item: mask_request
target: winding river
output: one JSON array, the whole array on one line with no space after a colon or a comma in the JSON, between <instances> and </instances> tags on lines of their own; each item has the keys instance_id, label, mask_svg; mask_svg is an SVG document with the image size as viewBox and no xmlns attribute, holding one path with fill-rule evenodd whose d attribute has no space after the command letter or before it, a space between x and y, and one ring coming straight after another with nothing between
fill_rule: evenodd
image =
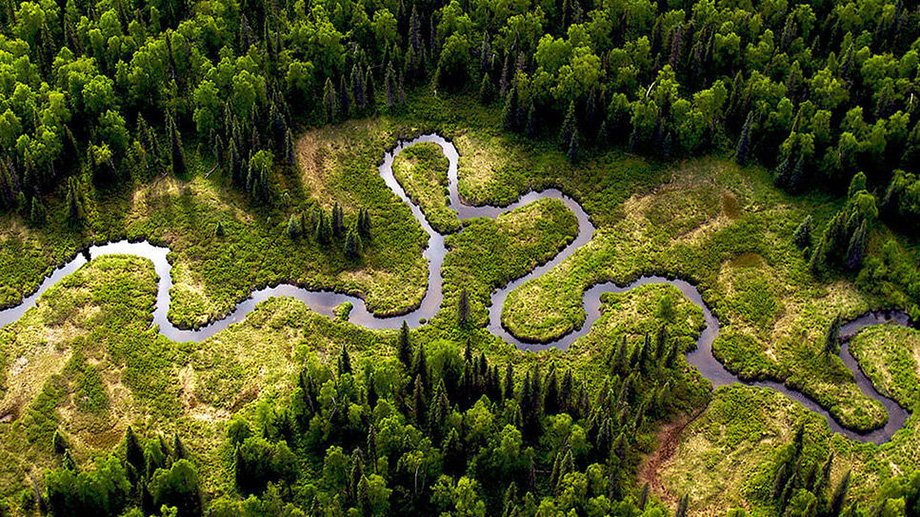
<instances>
[{"instance_id":1,"label":"winding river","mask_svg":"<svg viewBox=\"0 0 920 517\"><path fill-rule=\"evenodd\" d=\"M892 400L879 394L848 352L847 340L863 327L887 322L908 325L908 318L902 313L868 313L844 325L841 332L841 357L854 374L857 384L864 394L881 402L889 412L889 419L884 427L867 434L860 434L843 428L819 405L801 393L780 383L768 381L744 382L727 370L712 354L712 345L719 333L720 325L695 286L683 280L652 276L642 277L625 287L603 282L585 291L584 306L587 316L584 326L551 343L537 344L523 342L507 332L501 323L501 311L508 294L528 280L539 277L559 264L592 238L595 228L587 214L576 201L555 189L527 193L507 207L471 206L461 202L458 189L458 151L452 143L435 134L428 134L399 144L385 155L379 167L380 175L397 196L410 207L412 214L429 236L428 245L423 253L429 264L428 288L420 305L410 313L399 316L380 318L369 312L362 298L329 291L313 291L285 283L255 291L226 317L200 329L188 330L175 327L167 318L172 285L171 265L166 257L170 249L143 242L122 241L90 247L47 277L36 291L17 306L0 312L0 328L18 320L48 288L81 267L94 257L117 254L141 256L152 261L159 279L153 322L163 335L175 341L202 341L233 324L242 321L257 304L272 297L285 296L300 300L319 313L332 317L334 308L344 302L351 302L354 307L349 318L352 323L374 329L396 329L405 321L413 328L433 317L443 301L441 269L446 252L443 236L432 228L419 207L410 200L392 172L393 159L404 149L421 142L430 142L439 145L449 160L448 176L450 204L462 220L477 217L491 218L544 198L558 199L576 215L579 231L574 240L549 261L493 293L489 313L489 331L522 349L538 349L550 346L565 348L589 331L592 325L600 316L600 295L604 292L624 292L645 284L671 284L702 309L706 326L699 336L696 349L687 354L687 360L715 387L735 383L767 387L780 392L827 418L831 430L862 442L884 443L904 424L909 413Z\"/></svg>"}]
</instances>

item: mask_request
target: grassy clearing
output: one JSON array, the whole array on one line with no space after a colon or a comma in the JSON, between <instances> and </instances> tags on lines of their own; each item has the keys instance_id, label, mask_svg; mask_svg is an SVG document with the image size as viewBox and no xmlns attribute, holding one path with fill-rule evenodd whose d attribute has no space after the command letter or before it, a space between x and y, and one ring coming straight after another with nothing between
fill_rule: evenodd
<instances>
[{"instance_id":1,"label":"grassy clearing","mask_svg":"<svg viewBox=\"0 0 920 517\"><path fill-rule=\"evenodd\" d=\"M35 289L43 276L90 243L122 239L144 239L171 247L174 283L170 320L182 327L197 327L222 316L258 287L287 282L314 288L334 289L365 295L369 309L379 314L401 313L418 304L425 292L427 265L420 254L427 238L405 205L386 186L376 170L381 154L401 135L398 124L383 118L372 121L356 121L306 134L298 143L298 173L277 173L273 208L250 206L248 199L231 187L229 179L218 172L205 179L202 170L185 180L168 177L137 183L124 192L94 189L85 201L85 225L76 229L66 223L65 202L50 200L47 225L33 229L14 215L4 215L0 221L0 305L16 305L23 295ZM359 208L369 209L373 225L372 238L365 241L363 258L357 262L348 261L343 252L344 236L327 245L318 244L310 236L291 241L285 231L290 214L308 214L317 206L329 212L336 201L344 208L346 225L354 224ZM214 234L219 222L225 232L221 238Z\"/></svg>"},{"instance_id":2,"label":"grassy clearing","mask_svg":"<svg viewBox=\"0 0 920 517\"><path fill-rule=\"evenodd\" d=\"M392 166L394 175L413 202L419 205L431 226L438 232L444 234L456 232L461 225L457 214L449 207L448 182L449 161L437 143L423 142L403 150L394 160Z\"/></svg>"},{"instance_id":3,"label":"grassy clearing","mask_svg":"<svg viewBox=\"0 0 920 517\"><path fill-rule=\"evenodd\" d=\"M2 405L14 422L0 424L0 457L6 458L0 471L0 498L13 500L29 486L28 475L41 476L42 469L59 466L61 459L51 449L51 437L56 429L65 436L79 464L117 447L128 424L146 436L179 432L198 463L204 488L210 494L232 493L232 460L223 446L226 424L237 413L258 421L267 401L289 398L300 369L309 361L332 363L343 346L348 346L359 372L366 365L393 360L395 333L373 331L314 313L298 301L281 297L261 303L242 323L234 325L201 344L170 342L149 329L157 281L148 261L136 257L106 256L94 260L47 292L20 321L4 329L0 335L4 377ZM440 349L462 350L468 337L477 354L484 351L493 365L514 364L521 377L532 365L570 367L591 386L599 386L607 377L610 346L626 334L633 345L665 322L683 349L692 343L702 320L699 310L667 287L653 286L605 299L605 314L595 330L566 353L535 354L520 352L475 327L460 333L442 316L439 323L411 332L414 344L425 343L432 364L437 364ZM571 235L573 216L559 202L548 200L526 206L496 221L477 220L479 225L489 224L497 235L513 236L518 232L541 236L518 249L516 255L547 253ZM689 377L674 383L676 397L695 407L708 397L707 383L688 370ZM674 298L673 310L665 321L656 309L660 297ZM465 242L457 240L453 253L465 252ZM528 225L556 229L541 233ZM650 447L651 436L641 441Z\"/></svg>"},{"instance_id":4,"label":"grassy clearing","mask_svg":"<svg viewBox=\"0 0 920 517\"><path fill-rule=\"evenodd\" d=\"M824 329L836 312L851 317L886 301L859 291L851 284L842 282L826 284L815 281L808 271L805 256L790 240L796 226L820 199L792 199L773 189L765 172L754 168L741 170L731 163L714 158L689 161L674 169L671 181L650 194L632 196L623 206L623 219L598 229L593 240L545 276L529 281L507 297L502 320L513 334L544 341L581 326L585 318L581 302L584 290L595 283L610 281L626 284L643 274L675 275L698 283L705 299L724 326L713 352L731 370L748 379L777 379L805 392L833 414L842 424L855 429L872 429L883 424L887 416L880 404L862 395L840 358L820 353Z\"/></svg>"},{"instance_id":5,"label":"grassy clearing","mask_svg":"<svg viewBox=\"0 0 920 517\"><path fill-rule=\"evenodd\" d=\"M466 289L470 298L470 311L473 321L480 325L487 320L487 306L490 302L491 292L524 275L538 265L546 262L573 240L578 231L577 221L574 214L560 201L551 199L542 199L501 215L497 219L479 218L467 221L462 232L446 237L445 242L449 250L442 269L444 297L443 307L454 313L461 289Z\"/></svg>"},{"instance_id":6,"label":"grassy clearing","mask_svg":"<svg viewBox=\"0 0 920 517\"><path fill-rule=\"evenodd\" d=\"M850 350L859 362L860 366L880 392L896 401L905 408L912 409L920 399L920 331L895 325L877 325L863 330L851 340Z\"/></svg>"},{"instance_id":7,"label":"grassy clearing","mask_svg":"<svg viewBox=\"0 0 920 517\"><path fill-rule=\"evenodd\" d=\"M829 432L825 419L771 389L733 385L718 389L707 409L682 432L680 444L671 461L661 469L660 478L667 493L657 494L671 500L675 494L687 494L690 499L690 515L723 516L729 508L744 507L753 515L774 515L772 492L777 465L782 448L791 443L799 426L806 426L802 464L805 471L823 463L831 449L835 456L831 476L831 487L835 486L846 470L853 470L852 498L863 497L872 492L878 477L864 470L865 460L874 446L860 446Z\"/></svg>"}]
</instances>

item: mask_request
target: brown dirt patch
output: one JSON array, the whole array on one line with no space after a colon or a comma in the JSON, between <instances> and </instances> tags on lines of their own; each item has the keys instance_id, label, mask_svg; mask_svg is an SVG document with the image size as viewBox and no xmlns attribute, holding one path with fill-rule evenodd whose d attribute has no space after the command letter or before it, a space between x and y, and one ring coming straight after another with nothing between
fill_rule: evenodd
<instances>
[{"instance_id":1,"label":"brown dirt patch","mask_svg":"<svg viewBox=\"0 0 920 517\"><path fill-rule=\"evenodd\" d=\"M677 496L668 492L661 480L659 474L662 469L668 465L678 449L682 432L690 424L703 414L705 408L693 413L688 413L680 415L674 420L663 425L657 433L658 445L657 449L642 462L638 474L638 478L640 485L648 482L651 492L657 495L663 500L670 503L676 503Z\"/></svg>"}]
</instances>

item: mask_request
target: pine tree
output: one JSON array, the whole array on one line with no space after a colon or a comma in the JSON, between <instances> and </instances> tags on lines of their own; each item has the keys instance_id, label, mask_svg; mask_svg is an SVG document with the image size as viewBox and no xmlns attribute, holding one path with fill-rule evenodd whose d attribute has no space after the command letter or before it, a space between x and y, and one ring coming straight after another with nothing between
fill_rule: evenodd
<instances>
[{"instance_id":1,"label":"pine tree","mask_svg":"<svg viewBox=\"0 0 920 517\"><path fill-rule=\"evenodd\" d=\"M495 94L495 89L492 83L491 79L488 74L485 74L481 83L479 91L479 100L481 104L486 105L490 104L494 100Z\"/></svg>"},{"instance_id":2,"label":"pine tree","mask_svg":"<svg viewBox=\"0 0 920 517\"><path fill-rule=\"evenodd\" d=\"M397 339L397 355L401 363L407 368L411 367L412 355L409 326L405 320L400 329Z\"/></svg>"},{"instance_id":3,"label":"pine tree","mask_svg":"<svg viewBox=\"0 0 920 517\"><path fill-rule=\"evenodd\" d=\"M796 229L793 236L793 241L795 245L802 249L807 248L811 243L811 230L812 220L811 215L808 215L800 224Z\"/></svg>"},{"instance_id":4,"label":"pine tree","mask_svg":"<svg viewBox=\"0 0 920 517\"><path fill-rule=\"evenodd\" d=\"M544 399L544 410L546 414L551 415L559 413L560 409L560 392L556 370L553 364L547 377L546 388Z\"/></svg>"},{"instance_id":5,"label":"pine tree","mask_svg":"<svg viewBox=\"0 0 920 517\"><path fill-rule=\"evenodd\" d=\"M299 237L301 229L301 224L299 216L295 215L291 215L288 222L286 230L286 234L291 240L295 240Z\"/></svg>"},{"instance_id":6,"label":"pine tree","mask_svg":"<svg viewBox=\"0 0 920 517\"><path fill-rule=\"evenodd\" d=\"M570 142L567 154L567 157L570 163L574 163L578 160L579 146L579 136L577 128L573 133Z\"/></svg>"},{"instance_id":7,"label":"pine tree","mask_svg":"<svg viewBox=\"0 0 920 517\"><path fill-rule=\"evenodd\" d=\"M427 357L425 351L424 345L420 344L417 348L412 367L412 378L421 379L423 387L428 387L428 376Z\"/></svg>"},{"instance_id":8,"label":"pine tree","mask_svg":"<svg viewBox=\"0 0 920 517\"><path fill-rule=\"evenodd\" d=\"M425 383L420 374L415 377L413 396L413 415L418 426L423 429L427 423L426 416Z\"/></svg>"},{"instance_id":9,"label":"pine tree","mask_svg":"<svg viewBox=\"0 0 920 517\"><path fill-rule=\"evenodd\" d=\"M527 118L526 135L530 138L534 138L536 134L537 119L536 110L532 101L528 110Z\"/></svg>"},{"instance_id":10,"label":"pine tree","mask_svg":"<svg viewBox=\"0 0 920 517\"><path fill-rule=\"evenodd\" d=\"M327 77L324 87L323 102L325 112L326 122L329 123L333 123L337 115L338 105L337 93L331 79Z\"/></svg>"},{"instance_id":11,"label":"pine tree","mask_svg":"<svg viewBox=\"0 0 920 517\"><path fill-rule=\"evenodd\" d=\"M340 237L344 233L345 227L343 210L340 206L337 201L333 204L331 223L332 235L335 237Z\"/></svg>"},{"instance_id":12,"label":"pine tree","mask_svg":"<svg viewBox=\"0 0 920 517\"><path fill-rule=\"evenodd\" d=\"M362 246L361 237L355 229L353 229L348 232L344 247L345 256L350 260L354 261L360 258L362 253Z\"/></svg>"},{"instance_id":13,"label":"pine tree","mask_svg":"<svg viewBox=\"0 0 920 517\"><path fill-rule=\"evenodd\" d=\"M742 166L746 165L749 156L750 146L750 134L753 116L752 112L750 111L742 128L741 134L738 141L736 149L736 162Z\"/></svg>"},{"instance_id":14,"label":"pine tree","mask_svg":"<svg viewBox=\"0 0 920 517\"><path fill-rule=\"evenodd\" d=\"M376 87L374 77L371 71L370 67L368 67L365 72L366 103L368 111L372 113L376 111Z\"/></svg>"},{"instance_id":15,"label":"pine tree","mask_svg":"<svg viewBox=\"0 0 920 517\"><path fill-rule=\"evenodd\" d=\"M469 324L470 312L468 293L465 287L461 290L458 302L458 326L464 327Z\"/></svg>"},{"instance_id":16,"label":"pine tree","mask_svg":"<svg viewBox=\"0 0 920 517\"><path fill-rule=\"evenodd\" d=\"M386 96L386 104L388 108L393 108L397 101L397 79L391 63L388 63L385 76Z\"/></svg>"},{"instance_id":17,"label":"pine tree","mask_svg":"<svg viewBox=\"0 0 920 517\"><path fill-rule=\"evenodd\" d=\"M517 86L512 86L505 99L505 102L502 113L502 122L504 128L510 131L518 131L518 121L519 117L518 112L519 110Z\"/></svg>"},{"instance_id":18,"label":"pine tree","mask_svg":"<svg viewBox=\"0 0 920 517\"><path fill-rule=\"evenodd\" d=\"M559 140L561 148L566 151L571 151L572 143L577 131L577 120L574 100L569 105L559 136Z\"/></svg>"},{"instance_id":19,"label":"pine tree","mask_svg":"<svg viewBox=\"0 0 920 517\"><path fill-rule=\"evenodd\" d=\"M82 200L78 189L78 185L75 179L71 178L68 183L68 193L67 197L68 211L68 220L72 226L80 226L82 223L83 212L82 207Z\"/></svg>"},{"instance_id":20,"label":"pine tree","mask_svg":"<svg viewBox=\"0 0 920 517\"><path fill-rule=\"evenodd\" d=\"M38 197L33 197L32 200L30 216L30 222L35 226L42 226L45 222L46 218L45 209Z\"/></svg>"},{"instance_id":21,"label":"pine tree","mask_svg":"<svg viewBox=\"0 0 920 517\"><path fill-rule=\"evenodd\" d=\"M137 474L144 472L145 468L145 463L143 451L137 438L131 426L126 427L124 442L125 444L125 458L128 464L132 467L134 472Z\"/></svg>"},{"instance_id":22,"label":"pine tree","mask_svg":"<svg viewBox=\"0 0 920 517\"><path fill-rule=\"evenodd\" d=\"M352 374L352 368L349 354L348 353L347 348L344 344L339 357L338 364L338 373L340 377L345 374Z\"/></svg>"},{"instance_id":23,"label":"pine tree","mask_svg":"<svg viewBox=\"0 0 920 517\"><path fill-rule=\"evenodd\" d=\"M374 514L370 499L368 482L366 477L362 476L358 485L357 492L357 506L359 513L362 517L369 517Z\"/></svg>"},{"instance_id":24,"label":"pine tree","mask_svg":"<svg viewBox=\"0 0 920 517\"><path fill-rule=\"evenodd\" d=\"M63 435L56 429L52 437L52 448L56 454L64 454L69 447L69 445Z\"/></svg>"},{"instance_id":25,"label":"pine tree","mask_svg":"<svg viewBox=\"0 0 920 517\"><path fill-rule=\"evenodd\" d=\"M176 123L172 116L167 114L167 126L170 136L170 148L171 170L174 175L181 176L187 174L187 168L184 149L182 143L181 136Z\"/></svg>"},{"instance_id":26,"label":"pine tree","mask_svg":"<svg viewBox=\"0 0 920 517\"><path fill-rule=\"evenodd\" d=\"M215 237L220 238L224 237L225 235L225 230L221 222L219 220L217 224L215 227Z\"/></svg>"},{"instance_id":27,"label":"pine tree","mask_svg":"<svg viewBox=\"0 0 920 517\"><path fill-rule=\"evenodd\" d=\"M515 397L514 388L514 376L513 365L509 362L506 367L504 385L503 391L505 399L512 399Z\"/></svg>"},{"instance_id":28,"label":"pine tree","mask_svg":"<svg viewBox=\"0 0 920 517\"><path fill-rule=\"evenodd\" d=\"M688 509L689 504L689 500L688 495L684 494L679 500L677 508L675 512L675 517L686 517Z\"/></svg>"},{"instance_id":29,"label":"pine tree","mask_svg":"<svg viewBox=\"0 0 920 517\"><path fill-rule=\"evenodd\" d=\"M343 119L347 119L351 117L351 95L345 76L341 75L339 83L339 97L338 106L339 114Z\"/></svg>"},{"instance_id":30,"label":"pine tree","mask_svg":"<svg viewBox=\"0 0 920 517\"><path fill-rule=\"evenodd\" d=\"M351 85L356 107L359 112L363 112L367 105L365 78L364 71L356 63L353 67L351 77Z\"/></svg>"},{"instance_id":31,"label":"pine tree","mask_svg":"<svg viewBox=\"0 0 920 517\"><path fill-rule=\"evenodd\" d=\"M864 219L853 234L848 245L846 260L845 265L850 270L855 270L861 265L866 243L867 223Z\"/></svg>"},{"instance_id":32,"label":"pine tree","mask_svg":"<svg viewBox=\"0 0 920 517\"><path fill-rule=\"evenodd\" d=\"M370 237L372 225L371 222L371 218L369 212L365 207L359 211L358 225L357 227L361 237L366 238Z\"/></svg>"}]
</instances>

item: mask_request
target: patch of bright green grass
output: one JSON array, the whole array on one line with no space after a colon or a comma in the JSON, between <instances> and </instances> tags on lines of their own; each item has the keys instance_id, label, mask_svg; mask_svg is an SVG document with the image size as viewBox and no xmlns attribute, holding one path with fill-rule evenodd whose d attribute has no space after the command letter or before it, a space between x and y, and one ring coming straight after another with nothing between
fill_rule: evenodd
<instances>
[{"instance_id":1,"label":"patch of bright green grass","mask_svg":"<svg viewBox=\"0 0 920 517\"><path fill-rule=\"evenodd\" d=\"M410 198L419 205L434 230L443 234L455 232L462 225L455 211L449 207L448 182L448 173L449 161L438 144L427 142L422 142L403 150L393 161L393 173Z\"/></svg>"}]
</instances>

